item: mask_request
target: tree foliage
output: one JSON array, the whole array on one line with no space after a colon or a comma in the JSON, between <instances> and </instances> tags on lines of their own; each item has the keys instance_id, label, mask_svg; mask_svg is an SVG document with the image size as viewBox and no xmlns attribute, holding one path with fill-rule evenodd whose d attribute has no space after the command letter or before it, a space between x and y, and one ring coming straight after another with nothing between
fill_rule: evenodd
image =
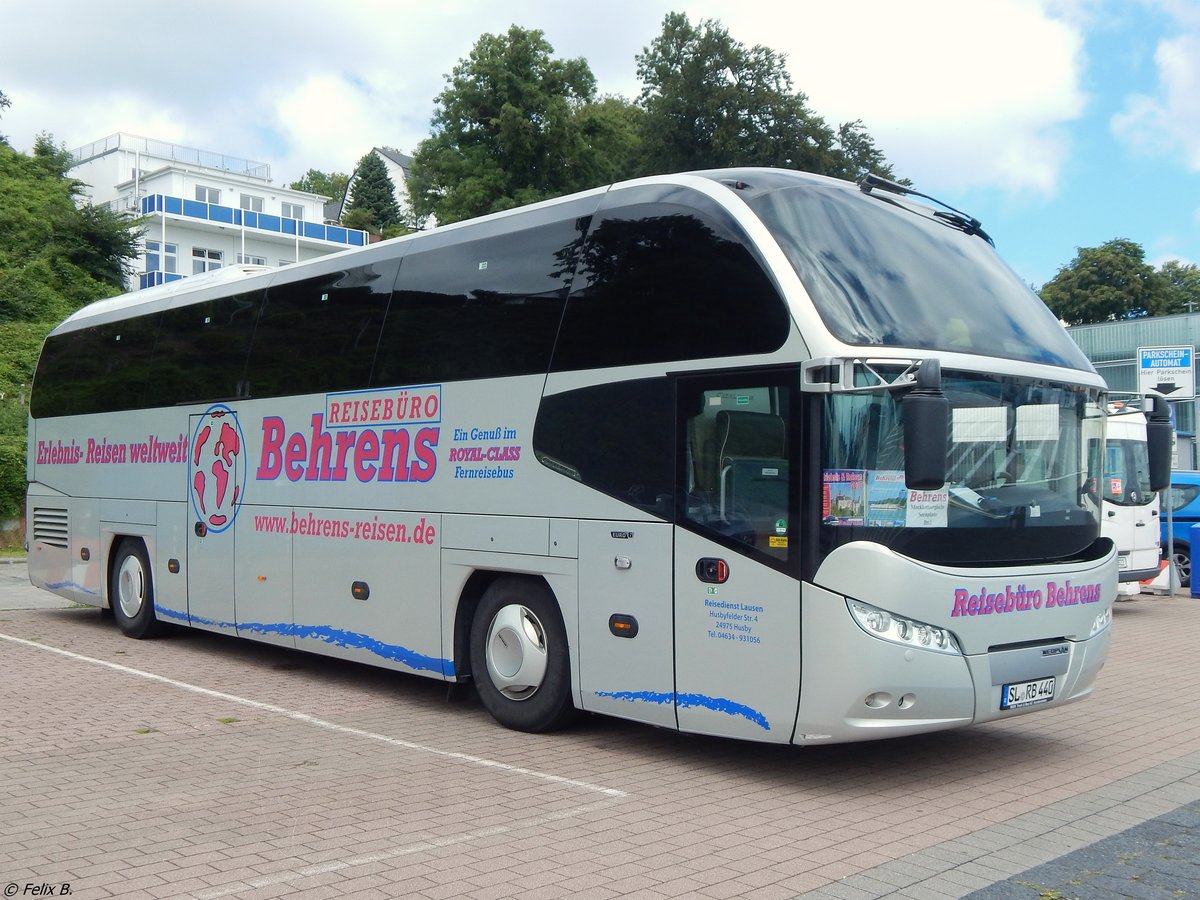
<instances>
[{"instance_id":1,"label":"tree foliage","mask_svg":"<svg viewBox=\"0 0 1200 900\"><path fill-rule=\"evenodd\" d=\"M1159 271L1166 281L1168 294L1164 313L1200 312L1200 267L1194 264L1186 264L1176 260L1170 260L1161 265Z\"/></svg>"},{"instance_id":2,"label":"tree foliage","mask_svg":"<svg viewBox=\"0 0 1200 900\"><path fill-rule=\"evenodd\" d=\"M1080 248L1072 262L1060 268L1055 276L1041 288L1040 296L1052 312L1069 325L1074 325L1161 314L1166 311L1170 293L1168 279L1144 261L1144 250L1138 243L1122 238L1115 238L1098 247Z\"/></svg>"},{"instance_id":3,"label":"tree foliage","mask_svg":"<svg viewBox=\"0 0 1200 900\"><path fill-rule=\"evenodd\" d=\"M664 20L662 33L636 59L642 85L640 104L646 112L641 124L644 167L650 171L667 172L730 166L775 166L853 179L869 169L890 179L896 176L859 119L834 129L808 106L806 94L795 90L783 55L761 45L747 47L734 39L717 20L704 20L694 26L684 13L669 13Z\"/></svg>"},{"instance_id":4,"label":"tree foliage","mask_svg":"<svg viewBox=\"0 0 1200 900\"><path fill-rule=\"evenodd\" d=\"M382 159L373 150L359 160L354 173L350 199L346 205L342 222L348 226L380 233L402 223L402 214L395 195L395 186Z\"/></svg>"},{"instance_id":5,"label":"tree foliage","mask_svg":"<svg viewBox=\"0 0 1200 900\"><path fill-rule=\"evenodd\" d=\"M0 110L3 110L11 106L11 102L4 92L0 90ZM5 135L0 134L0 145L7 145L7 139Z\"/></svg>"},{"instance_id":6,"label":"tree foliage","mask_svg":"<svg viewBox=\"0 0 1200 900\"><path fill-rule=\"evenodd\" d=\"M310 167L302 177L289 185L290 189L319 195L334 199L340 198L344 194L349 178L348 174L337 172L327 173Z\"/></svg>"},{"instance_id":7,"label":"tree foliage","mask_svg":"<svg viewBox=\"0 0 1200 900\"><path fill-rule=\"evenodd\" d=\"M409 182L414 211L420 217L434 214L439 222L446 223L554 197L596 185L613 169L601 154L617 148L622 133L628 134L632 114L618 101L603 101L595 108L595 79L585 59L553 59L553 49L540 31L512 26L505 35L484 34L447 78L447 86L436 99L433 132L415 151Z\"/></svg>"}]
</instances>

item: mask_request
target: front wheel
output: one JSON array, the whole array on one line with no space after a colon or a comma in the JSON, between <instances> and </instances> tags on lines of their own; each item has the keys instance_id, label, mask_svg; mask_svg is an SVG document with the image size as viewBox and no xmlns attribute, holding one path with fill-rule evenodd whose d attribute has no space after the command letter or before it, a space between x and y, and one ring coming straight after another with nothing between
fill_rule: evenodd
<instances>
[{"instance_id":1,"label":"front wheel","mask_svg":"<svg viewBox=\"0 0 1200 900\"><path fill-rule=\"evenodd\" d=\"M538 579L504 577L495 582L484 592L472 623L470 641L471 670L481 701L490 714L505 727L533 733L554 730L568 724L578 715L571 698L570 661L565 629L555 598L545 583Z\"/></svg>"},{"instance_id":2,"label":"front wheel","mask_svg":"<svg viewBox=\"0 0 1200 900\"><path fill-rule=\"evenodd\" d=\"M109 599L112 614L119 628L125 635L138 639L152 637L160 632L161 626L154 613L154 592L148 556L141 540L125 539L117 546L111 572Z\"/></svg>"}]
</instances>

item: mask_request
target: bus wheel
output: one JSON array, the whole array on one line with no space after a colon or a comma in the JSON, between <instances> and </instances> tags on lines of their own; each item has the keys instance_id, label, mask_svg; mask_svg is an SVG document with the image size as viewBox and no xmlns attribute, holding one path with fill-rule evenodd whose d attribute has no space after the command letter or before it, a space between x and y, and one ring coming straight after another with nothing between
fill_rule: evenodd
<instances>
[{"instance_id":1,"label":"bus wheel","mask_svg":"<svg viewBox=\"0 0 1200 900\"><path fill-rule=\"evenodd\" d=\"M144 546L140 540L126 538L116 548L110 583L109 599L113 616L120 630L127 636L140 639L155 636L162 626L154 616L153 588L148 557Z\"/></svg>"},{"instance_id":2,"label":"bus wheel","mask_svg":"<svg viewBox=\"0 0 1200 900\"><path fill-rule=\"evenodd\" d=\"M472 623L470 646L471 668L481 702L496 720L506 727L525 732L542 732L557 729L569 723L577 714L571 695L570 662L565 630L557 604L549 588L539 579L506 577L496 581L484 592Z\"/></svg>"}]
</instances>

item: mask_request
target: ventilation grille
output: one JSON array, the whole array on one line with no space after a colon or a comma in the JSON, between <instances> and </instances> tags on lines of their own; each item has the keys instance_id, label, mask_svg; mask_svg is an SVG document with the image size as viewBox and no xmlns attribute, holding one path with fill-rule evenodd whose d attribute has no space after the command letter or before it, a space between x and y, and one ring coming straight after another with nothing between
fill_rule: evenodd
<instances>
[{"instance_id":1,"label":"ventilation grille","mask_svg":"<svg viewBox=\"0 0 1200 900\"><path fill-rule=\"evenodd\" d=\"M33 514L33 541L65 549L69 546L69 519L68 510L63 508L50 508L34 507Z\"/></svg>"}]
</instances>

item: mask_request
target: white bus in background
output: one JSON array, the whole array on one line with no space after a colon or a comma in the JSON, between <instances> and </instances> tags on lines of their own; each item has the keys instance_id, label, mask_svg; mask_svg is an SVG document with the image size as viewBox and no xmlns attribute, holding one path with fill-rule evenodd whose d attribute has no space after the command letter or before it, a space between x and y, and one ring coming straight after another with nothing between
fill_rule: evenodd
<instances>
[{"instance_id":1,"label":"white bus in background","mask_svg":"<svg viewBox=\"0 0 1200 900\"><path fill-rule=\"evenodd\" d=\"M267 272L238 271L100 302L81 310L50 333L39 361L31 399L28 513L31 581L71 599L109 609L125 634L145 638L169 622L475 685L484 706L503 725L532 732L561 727L583 710L699 733L794 744L866 740L994 721L1087 696L1106 655L1119 565L1092 490L1107 414L1104 382L1038 298L1000 261L978 222L874 177L858 185L784 170L739 169L644 178ZM1152 440L1167 426L1160 410L1151 417Z\"/></svg>"},{"instance_id":2,"label":"white bus in background","mask_svg":"<svg viewBox=\"0 0 1200 900\"><path fill-rule=\"evenodd\" d=\"M1160 505L1158 493L1151 489L1149 454L1147 442L1147 421L1145 415L1129 401L1110 402L1110 416L1105 439L1100 491L1103 501L1102 534L1113 540L1118 552L1119 576L1119 593L1130 596L1141 591L1139 582L1157 577L1160 567Z\"/></svg>"}]
</instances>

